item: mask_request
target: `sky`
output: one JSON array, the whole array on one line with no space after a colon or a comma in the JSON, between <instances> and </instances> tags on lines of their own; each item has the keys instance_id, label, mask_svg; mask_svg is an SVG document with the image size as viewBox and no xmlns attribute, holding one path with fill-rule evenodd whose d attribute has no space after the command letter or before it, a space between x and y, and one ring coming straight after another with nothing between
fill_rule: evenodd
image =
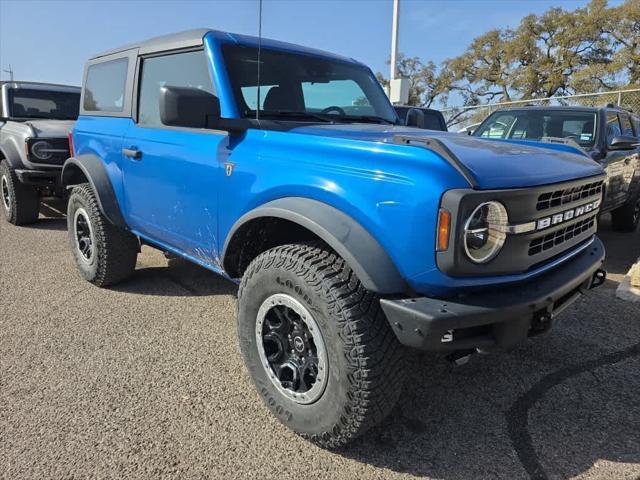
<instances>
[{"instance_id":1,"label":"sky","mask_svg":"<svg viewBox=\"0 0 640 480\"><path fill-rule=\"evenodd\" d=\"M9 79L7 71L10 64L16 79L80 85L84 61L93 54L150 37L192 28L204 27L252 35L258 34L258 0L0 0L0 79ZM354 58L368 64L374 72L380 71L389 76L387 61L390 55L392 8L392 0L263 0L262 36L330 51ZM399 52L437 62L459 55L474 38L491 29L517 26L521 18L530 13L540 14L552 6L559 6L570 11L586 4L588 0L400 0ZM621 0L610 0L611 5L619 4Z\"/></svg>"}]
</instances>

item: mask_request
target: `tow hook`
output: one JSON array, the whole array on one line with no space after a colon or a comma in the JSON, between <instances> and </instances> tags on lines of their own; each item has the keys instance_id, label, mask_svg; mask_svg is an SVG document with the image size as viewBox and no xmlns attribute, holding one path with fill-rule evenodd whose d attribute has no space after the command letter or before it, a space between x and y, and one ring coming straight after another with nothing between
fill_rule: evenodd
<instances>
[{"instance_id":1,"label":"tow hook","mask_svg":"<svg viewBox=\"0 0 640 480\"><path fill-rule=\"evenodd\" d=\"M463 350L457 350L450 354L446 356L446 359L457 366L462 366L469 362L470 359L473 354L477 353L477 350L473 349L465 349Z\"/></svg>"},{"instance_id":2,"label":"tow hook","mask_svg":"<svg viewBox=\"0 0 640 480\"><path fill-rule=\"evenodd\" d=\"M593 275L591 284L589 288L592 289L596 288L600 286L605 282L606 278L606 271L602 269L598 269Z\"/></svg>"}]
</instances>

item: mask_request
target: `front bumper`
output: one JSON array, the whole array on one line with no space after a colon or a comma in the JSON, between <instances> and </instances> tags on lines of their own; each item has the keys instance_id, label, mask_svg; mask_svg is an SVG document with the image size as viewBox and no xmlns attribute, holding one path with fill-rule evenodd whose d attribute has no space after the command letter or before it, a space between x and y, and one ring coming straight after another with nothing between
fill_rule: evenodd
<instances>
[{"instance_id":1,"label":"front bumper","mask_svg":"<svg viewBox=\"0 0 640 480\"><path fill-rule=\"evenodd\" d=\"M61 169L41 170L32 170L26 169L14 170L20 182L26 185L41 187L47 187L57 189L60 187L61 183Z\"/></svg>"},{"instance_id":2,"label":"front bumper","mask_svg":"<svg viewBox=\"0 0 640 480\"><path fill-rule=\"evenodd\" d=\"M509 287L480 292L452 300L429 298L381 299L381 305L399 341L407 346L424 350L444 351L474 349L487 350L510 347L530 336L543 333L550 329L557 315L588 290L602 284L606 275L601 268L605 255L604 245L595 236L593 242L583 251L561 266L528 282Z\"/></svg>"}]
</instances>

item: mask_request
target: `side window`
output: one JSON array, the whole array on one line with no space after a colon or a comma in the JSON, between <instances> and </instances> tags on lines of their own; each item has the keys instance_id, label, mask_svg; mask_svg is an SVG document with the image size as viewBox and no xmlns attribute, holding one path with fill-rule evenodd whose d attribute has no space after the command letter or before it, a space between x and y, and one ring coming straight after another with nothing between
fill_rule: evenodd
<instances>
[{"instance_id":1,"label":"side window","mask_svg":"<svg viewBox=\"0 0 640 480\"><path fill-rule=\"evenodd\" d=\"M128 58L121 58L109 61L93 64L88 67L87 75L84 88L84 99L83 104L84 110L90 111L109 112L122 112L124 105L125 86L127 77L128 63Z\"/></svg>"},{"instance_id":2,"label":"side window","mask_svg":"<svg viewBox=\"0 0 640 480\"><path fill-rule=\"evenodd\" d=\"M622 135L634 136L634 133L629 114L625 113L620 113L619 115L622 127Z\"/></svg>"},{"instance_id":3,"label":"side window","mask_svg":"<svg viewBox=\"0 0 640 480\"><path fill-rule=\"evenodd\" d=\"M617 113L609 111L607 114L607 143L610 143L613 138L620 135L622 130L621 129Z\"/></svg>"},{"instance_id":4,"label":"side window","mask_svg":"<svg viewBox=\"0 0 640 480\"><path fill-rule=\"evenodd\" d=\"M160 89L164 86L189 87L200 89L215 94L213 87L206 58L203 51L196 51L143 59L142 64L139 99L138 118L138 124L150 127L157 127L162 125L159 110Z\"/></svg>"}]
</instances>

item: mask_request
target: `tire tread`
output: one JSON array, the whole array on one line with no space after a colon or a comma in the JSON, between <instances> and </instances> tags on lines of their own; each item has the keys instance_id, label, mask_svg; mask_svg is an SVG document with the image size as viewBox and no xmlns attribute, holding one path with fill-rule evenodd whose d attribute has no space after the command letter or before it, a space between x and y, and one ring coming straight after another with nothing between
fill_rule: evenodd
<instances>
[{"instance_id":1,"label":"tire tread","mask_svg":"<svg viewBox=\"0 0 640 480\"><path fill-rule=\"evenodd\" d=\"M69 203L68 220L68 228L70 241L75 255L75 240L72 236L74 231L71 224L73 216L72 207L74 197L78 199L88 213L95 238L98 261L95 275L89 277L83 273L84 277L92 283L100 287L104 287L115 284L131 276L135 268L139 246L137 238L129 232L114 225L101 213L95 193L88 182L74 187L72 191ZM81 262L76 259L76 263Z\"/></svg>"},{"instance_id":2,"label":"tire tread","mask_svg":"<svg viewBox=\"0 0 640 480\"><path fill-rule=\"evenodd\" d=\"M249 266L241 283L238 294L238 302L242 301L248 281L261 270L274 265L293 271L326 300L331 318L337 322L339 335L343 342L344 354L350 366L348 376L350 402L344 406L339 422L332 430L312 435L301 433L302 436L326 448L337 448L344 445L381 421L389 414L399 397L406 372L404 347L398 342L381 308L378 296L365 288L344 260L321 242L278 246L259 255Z\"/></svg>"}]
</instances>

